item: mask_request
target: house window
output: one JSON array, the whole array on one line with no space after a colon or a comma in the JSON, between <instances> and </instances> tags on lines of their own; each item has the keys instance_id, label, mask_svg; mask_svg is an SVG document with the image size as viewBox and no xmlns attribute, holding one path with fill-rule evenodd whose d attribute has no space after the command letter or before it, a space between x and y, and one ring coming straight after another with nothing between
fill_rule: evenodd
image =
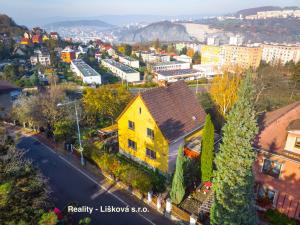
<instances>
[{"instance_id":1,"label":"house window","mask_svg":"<svg viewBox=\"0 0 300 225\"><path fill-rule=\"evenodd\" d=\"M151 138L152 139L154 139L154 131L152 129L148 128L147 129L147 136Z\"/></svg>"},{"instance_id":2,"label":"house window","mask_svg":"<svg viewBox=\"0 0 300 225\"><path fill-rule=\"evenodd\" d=\"M276 161L273 161L269 159L264 159L264 161L262 171L263 173L271 176L277 178L279 178L282 165L282 164Z\"/></svg>"},{"instance_id":3,"label":"house window","mask_svg":"<svg viewBox=\"0 0 300 225\"><path fill-rule=\"evenodd\" d=\"M272 205L274 202L276 194L276 191L263 186L264 185L259 185L257 195L257 200L259 204L260 205L264 207L267 206Z\"/></svg>"},{"instance_id":4,"label":"house window","mask_svg":"<svg viewBox=\"0 0 300 225\"><path fill-rule=\"evenodd\" d=\"M132 149L136 150L136 142L132 141L133 140L128 139L128 147Z\"/></svg>"},{"instance_id":5,"label":"house window","mask_svg":"<svg viewBox=\"0 0 300 225\"><path fill-rule=\"evenodd\" d=\"M295 146L295 147L300 148L300 137L296 137Z\"/></svg>"},{"instance_id":6,"label":"house window","mask_svg":"<svg viewBox=\"0 0 300 225\"><path fill-rule=\"evenodd\" d=\"M143 113L142 112L142 110L140 106L139 108L139 114Z\"/></svg>"},{"instance_id":7,"label":"house window","mask_svg":"<svg viewBox=\"0 0 300 225\"><path fill-rule=\"evenodd\" d=\"M151 159L156 159L156 152L148 148L146 148L146 156Z\"/></svg>"},{"instance_id":8,"label":"house window","mask_svg":"<svg viewBox=\"0 0 300 225\"><path fill-rule=\"evenodd\" d=\"M132 130L136 129L135 128L135 123L134 122L129 120L128 123L128 128Z\"/></svg>"}]
</instances>

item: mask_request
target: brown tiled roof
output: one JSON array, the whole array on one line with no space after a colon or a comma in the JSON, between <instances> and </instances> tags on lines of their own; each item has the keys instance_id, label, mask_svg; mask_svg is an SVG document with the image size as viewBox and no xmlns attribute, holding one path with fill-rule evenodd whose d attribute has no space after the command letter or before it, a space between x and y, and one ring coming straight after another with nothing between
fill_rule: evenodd
<instances>
[{"instance_id":1,"label":"brown tiled roof","mask_svg":"<svg viewBox=\"0 0 300 225\"><path fill-rule=\"evenodd\" d=\"M11 91L18 89L17 87L5 80L0 80L0 93L3 93Z\"/></svg>"},{"instance_id":2,"label":"brown tiled roof","mask_svg":"<svg viewBox=\"0 0 300 225\"><path fill-rule=\"evenodd\" d=\"M167 140L171 142L184 135L200 127L204 124L206 114L204 110L198 102L195 95L193 93L183 81L178 81L166 87L161 87L152 89L144 92L140 94L147 107L155 120L161 131Z\"/></svg>"},{"instance_id":3,"label":"brown tiled roof","mask_svg":"<svg viewBox=\"0 0 300 225\"><path fill-rule=\"evenodd\" d=\"M300 119L295 119L297 120L293 120L292 123L291 121L288 127L289 132L290 131L295 130L300 130Z\"/></svg>"},{"instance_id":4,"label":"brown tiled roof","mask_svg":"<svg viewBox=\"0 0 300 225\"><path fill-rule=\"evenodd\" d=\"M300 105L300 101L297 101L297 102L290 104L286 106L270 112L265 113L265 115L263 117L263 123L265 127L269 125L274 122L281 117L291 110L295 108Z\"/></svg>"},{"instance_id":5,"label":"brown tiled roof","mask_svg":"<svg viewBox=\"0 0 300 225\"><path fill-rule=\"evenodd\" d=\"M283 152L285 146L287 135L288 128L292 121L300 120L300 101L296 102L271 112L268 112L263 115L259 123L260 131L255 140L254 145L259 148L269 151L274 152Z\"/></svg>"}]
</instances>

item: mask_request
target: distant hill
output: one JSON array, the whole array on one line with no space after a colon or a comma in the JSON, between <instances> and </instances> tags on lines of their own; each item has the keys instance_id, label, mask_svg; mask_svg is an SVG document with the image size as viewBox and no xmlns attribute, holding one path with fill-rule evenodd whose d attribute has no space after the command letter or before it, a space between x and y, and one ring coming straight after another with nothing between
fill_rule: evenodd
<instances>
[{"instance_id":1,"label":"distant hill","mask_svg":"<svg viewBox=\"0 0 300 225\"><path fill-rule=\"evenodd\" d=\"M59 28L63 27L67 28L83 26L96 27L106 28L110 28L114 26L112 25L107 23L100 20L77 20L75 21L64 21L56 22L45 25L45 28L49 28L51 27L56 29Z\"/></svg>"},{"instance_id":2,"label":"distant hill","mask_svg":"<svg viewBox=\"0 0 300 225\"><path fill-rule=\"evenodd\" d=\"M180 24L173 23L169 21L163 21L161 22L153 23L147 26L127 33L120 37L120 41L125 42L131 43L138 42L148 42L153 41L157 39L164 42L183 41L190 41L191 39L184 26Z\"/></svg>"},{"instance_id":3,"label":"distant hill","mask_svg":"<svg viewBox=\"0 0 300 225\"><path fill-rule=\"evenodd\" d=\"M295 43L300 42L300 32L299 19L293 18L269 18L271 19L259 20L226 20L222 21L215 19L200 20L199 23L208 25L210 29L216 29L221 30L225 33L241 34L245 37L245 41L257 42L265 42L291 43Z\"/></svg>"},{"instance_id":4,"label":"distant hill","mask_svg":"<svg viewBox=\"0 0 300 225\"><path fill-rule=\"evenodd\" d=\"M264 7L260 7L245 9L241 10L235 13L236 16L239 16L241 14L244 16L253 15L257 13L257 12L264 11L269 11L286 10L295 10L300 8L295 6L284 7L282 8L283 7L271 6L262 6Z\"/></svg>"},{"instance_id":5,"label":"distant hill","mask_svg":"<svg viewBox=\"0 0 300 225\"><path fill-rule=\"evenodd\" d=\"M27 28L26 27L17 25L10 17L4 14L0 14L0 33L5 33L10 36L13 36L22 35L26 30L27 32Z\"/></svg>"}]
</instances>

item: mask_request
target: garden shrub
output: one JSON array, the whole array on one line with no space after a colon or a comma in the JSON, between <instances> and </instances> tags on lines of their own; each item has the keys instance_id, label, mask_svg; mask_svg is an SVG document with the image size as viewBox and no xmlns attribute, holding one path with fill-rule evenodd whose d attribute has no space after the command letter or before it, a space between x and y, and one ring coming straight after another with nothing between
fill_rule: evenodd
<instances>
[{"instance_id":1,"label":"garden shrub","mask_svg":"<svg viewBox=\"0 0 300 225\"><path fill-rule=\"evenodd\" d=\"M143 193L146 193L151 190L158 192L162 192L165 188L164 183L165 180L162 175L159 174L147 169L142 166L130 161L125 159L121 156L113 154L108 153L103 151L102 152L98 151L94 151L91 155L91 160L102 170L113 175L121 181L125 183L135 189L137 189Z\"/></svg>"},{"instance_id":2,"label":"garden shrub","mask_svg":"<svg viewBox=\"0 0 300 225\"><path fill-rule=\"evenodd\" d=\"M268 221L274 225L297 225L297 223L296 221L281 213L278 210L268 209L265 215Z\"/></svg>"}]
</instances>

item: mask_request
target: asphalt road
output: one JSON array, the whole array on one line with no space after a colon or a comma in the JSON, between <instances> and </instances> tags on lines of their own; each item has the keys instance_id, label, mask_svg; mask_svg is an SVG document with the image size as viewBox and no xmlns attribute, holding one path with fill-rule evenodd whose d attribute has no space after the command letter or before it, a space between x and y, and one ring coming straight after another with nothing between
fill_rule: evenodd
<instances>
[{"instance_id":1,"label":"asphalt road","mask_svg":"<svg viewBox=\"0 0 300 225\"><path fill-rule=\"evenodd\" d=\"M26 150L25 157L32 160L34 165L38 167L45 177L49 178L49 184L52 190L52 195L56 207L62 209L70 203L75 203L79 206L95 207L92 214L84 213L76 213L74 217L78 220L79 218L90 217L92 220L92 224L99 225L138 225L161 224L173 224L172 222L134 197L124 191L116 190L114 192L110 193L102 189L97 184L97 180L84 171L81 171L77 169L56 153L41 143L30 137L23 137L18 144L17 148ZM148 212L137 213L127 212L100 212L100 208L104 209L111 206L124 208L127 205L134 207L138 211L137 206Z\"/></svg>"}]
</instances>

